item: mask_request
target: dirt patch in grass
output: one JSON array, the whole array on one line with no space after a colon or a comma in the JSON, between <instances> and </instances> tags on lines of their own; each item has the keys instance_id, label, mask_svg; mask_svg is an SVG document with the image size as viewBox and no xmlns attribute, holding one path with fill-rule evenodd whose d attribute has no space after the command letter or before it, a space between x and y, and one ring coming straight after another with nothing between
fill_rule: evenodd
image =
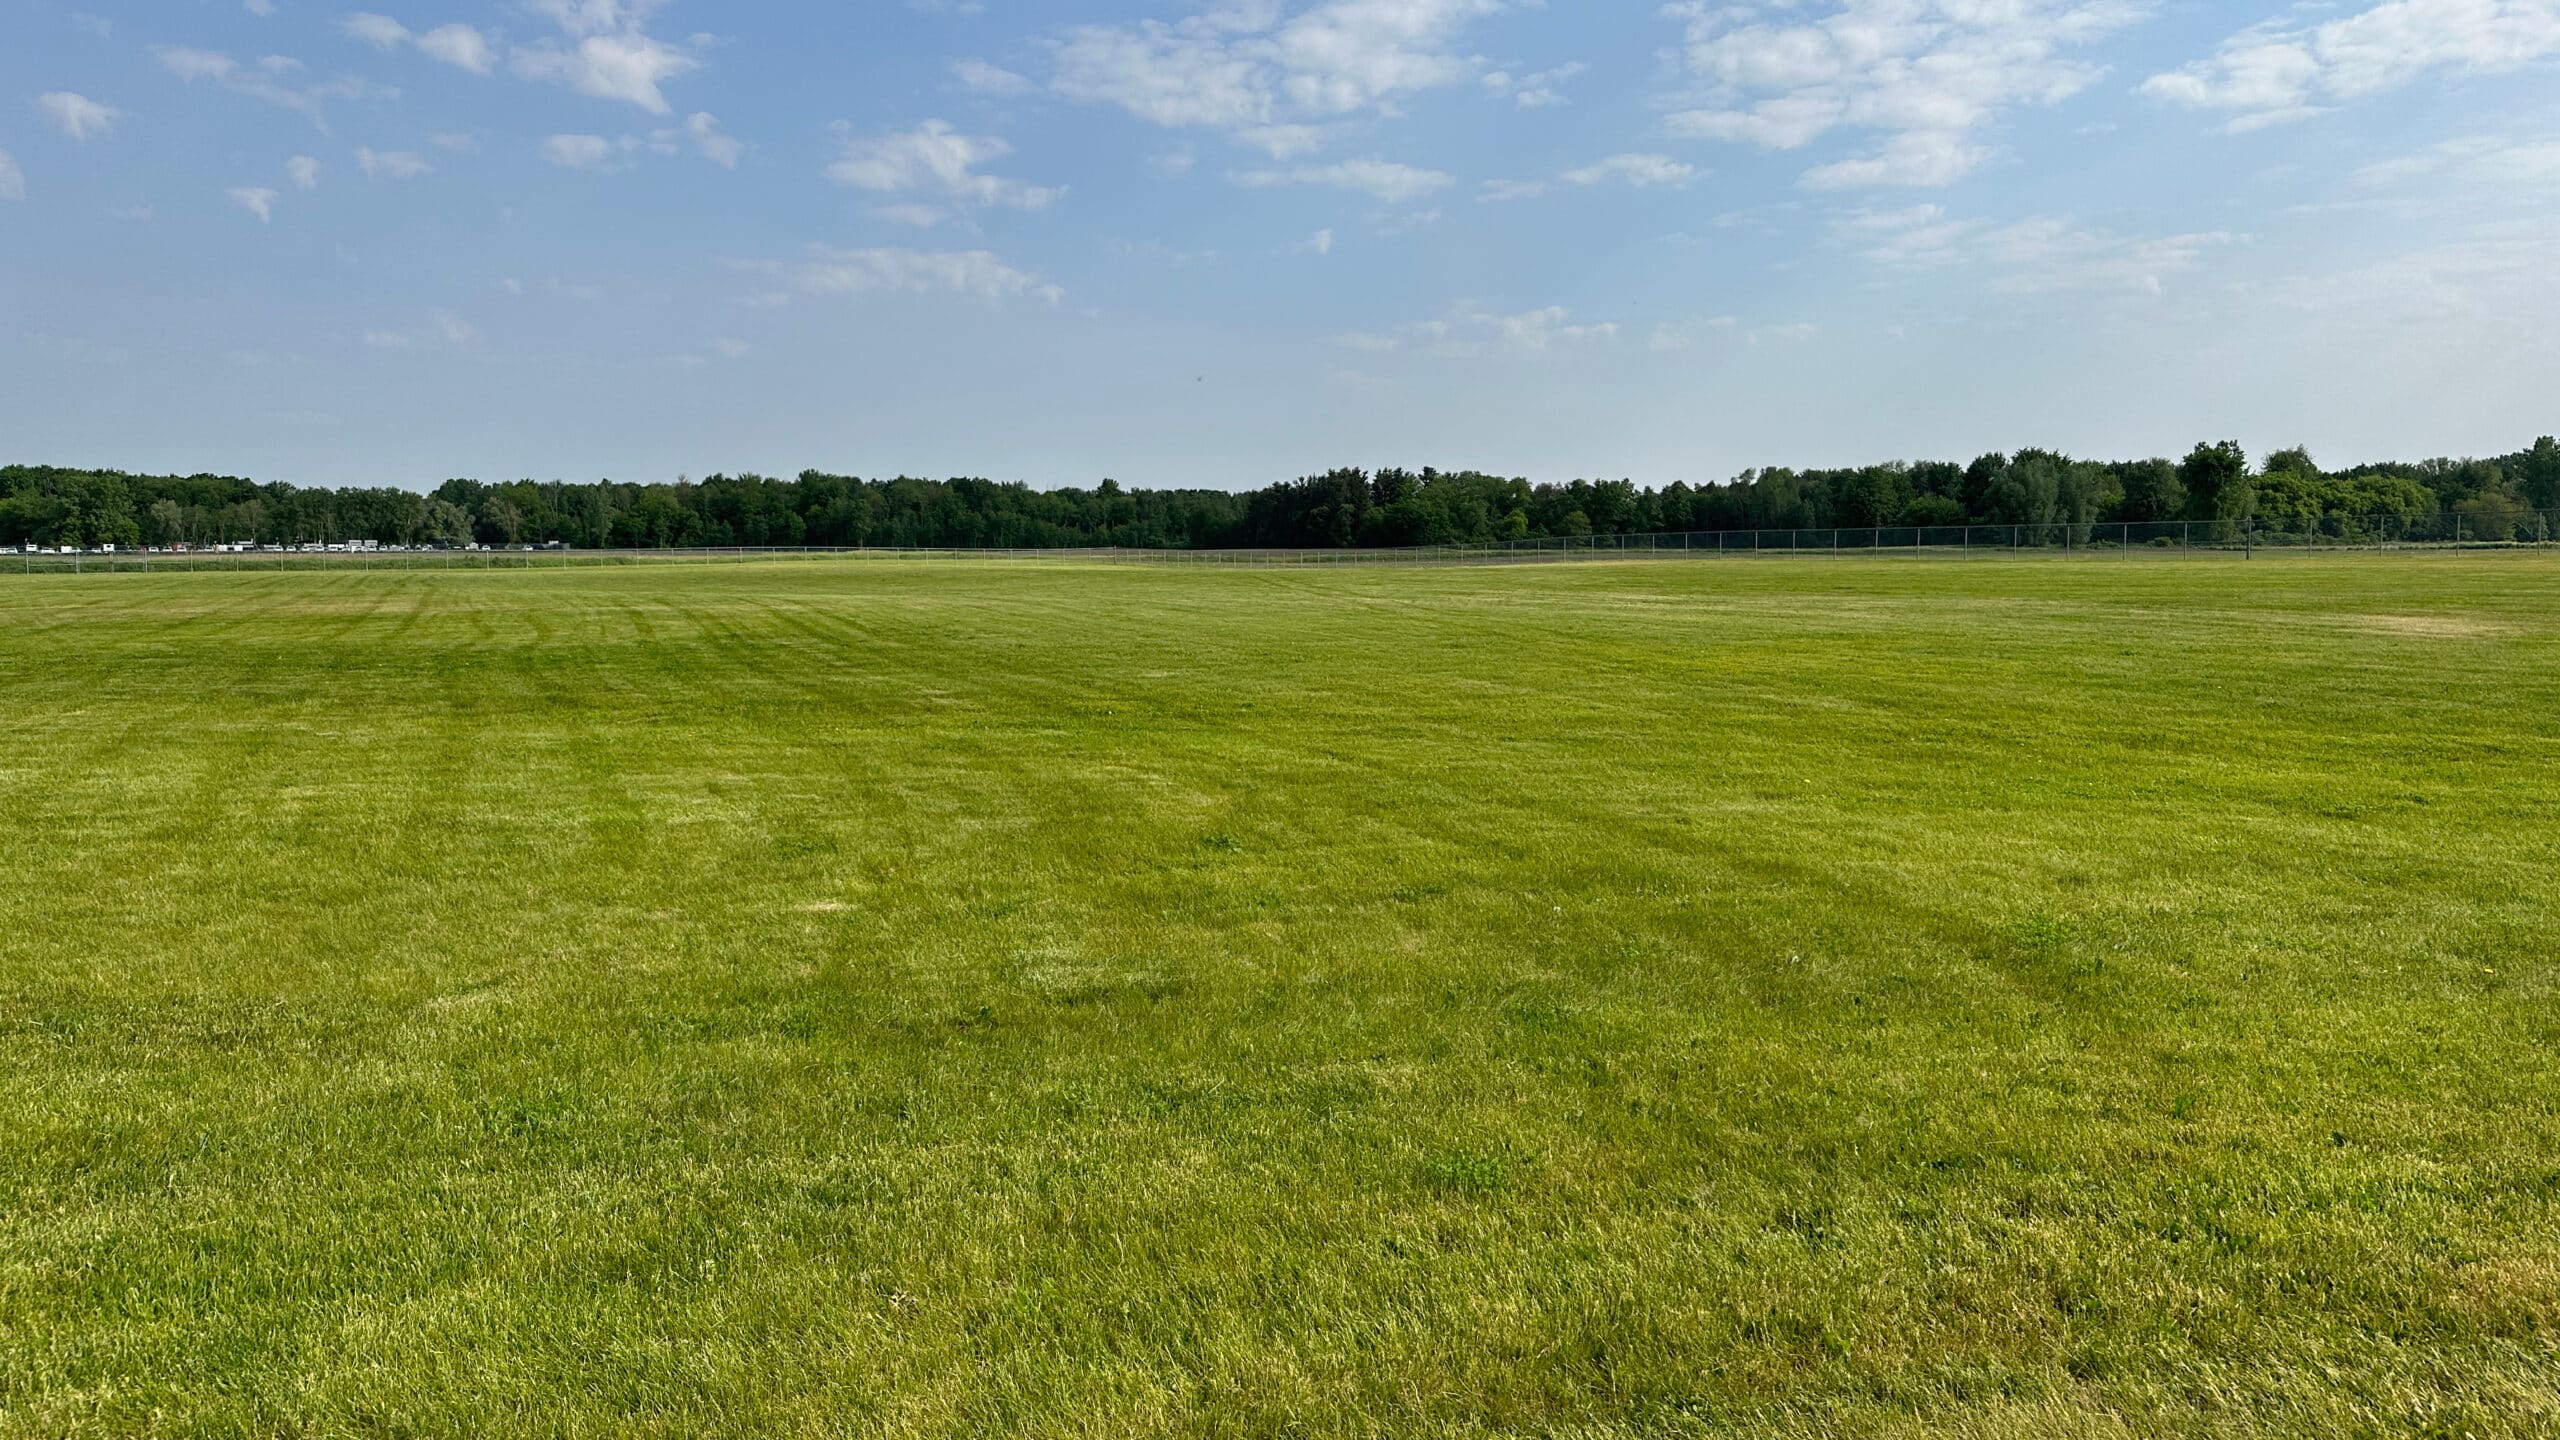
<instances>
[{"instance_id":1,"label":"dirt patch in grass","mask_svg":"<svg viewBox=\"0 0 2560 1440\"><path fill-rule=\"evenodd\" d=\"M2415 638L2478 639L2503 637L2513 633L2510 628L2499 623L2466 616L2359 615L2348 618L2357 628L2374 633Z\"/></svg>"}]
</instances>

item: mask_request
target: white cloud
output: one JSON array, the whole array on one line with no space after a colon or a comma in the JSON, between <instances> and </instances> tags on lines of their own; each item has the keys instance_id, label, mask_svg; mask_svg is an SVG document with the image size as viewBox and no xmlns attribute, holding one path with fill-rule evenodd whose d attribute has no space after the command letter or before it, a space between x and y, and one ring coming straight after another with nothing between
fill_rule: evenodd
<instances>
[{"instance_id":1,"label":"white cloud","mask_svg":"<svg viewBox=\"0 0 2560 1440\"><path fill-rule=\"evenodd\" d=\"M1520 109L1549 108L1567 103L1561 89L1564 83L1582 74L1587 67L1579 62L1572 62L1549 70L1518 77L1507 71L1492 71L1480 77L1482 86L1493 95L1511 100Z\"/></svg>"},{"instance_id":2,"label":"white cloud","mask_svg":"<svg viewBox=\"0 0 2560 1440\"><path fill-rule=\"evenodd\" d=\"M25 201L27 191L23 172L14 158L4 149L0 149L0 200L13 201Z\"/></svg>"},{"instance_id":3,"label":"white cloud","mask_svg":"<svg viewBox=\"0 0 2560 1440\"><path fill-rule=\"evenodd\" d=\"M1561 177L1566 183L1583 186L1617 182L1640 188L1664 186L1683 188L1699 176L1697 167L1663 155L1630 153L1612 156L1590 165L1564 173Z\"/></svg>"},{"instance_id":4,"label":"white cloud","mask_svg":"<svg viewBox=\"0 0 2560 1440\"><path fill-rule=\"evenodd\" d=\"M1460 34L1475 21L1510 8L1509 0L1331 0L1290 10L1281 0L1239 0L1181 20L1075 27L1053 44L1053 90L1067 98L1116 105L1159 127L1208 127L1241 134L1277 125L1319 122L1387 110L1399 97L1454 84L1486 70L1484 63L1455 49Z\"/></svg>"},{"instance_id":5,"label":"white cloud","mask_svg":"<svg viewBox=\"0 0 2560 1440\"><path fill-rule=\"evenodd\" d=\"M1544 195L1551 188L1543 182L1497 179L1483 182L1477 197L1480 203L1505 203L1534 198Z\"/></svg>"},{"instance_id":6,"label":"white cloud","mask_svg":"<svg viewBox=\"0 0 2560 1440\"><path fill-rule=\"evenodd\" d=\"M733 361L742 359L751 352L752 348L748 342L729 337L716 337L710 343L712 350L723 358Z\"/></svg>"},{"instance_id":7,"label":"white cloud","mask_svg":"<svg viewBox=\"0 0 2560 1440\"><path fill-rule=\"evenodd\" d=\"M1330 227L1316 232L1306 241L1306 248L1321 256L1329 256L1334 246L1335 233Z\"/></svg>"},{"instance_id":8,"label":"white cloud","mask_svg":"<svg viewBox=\"0 0 2560 1440\"><path fill-rule=\"evenodd\" d=\"M288 160L285 168L288 177L297 188L306 191L314 190L319 183L320 165L315 158L307 156L297 156Z\"/></svg>"},{"instance_id":9,"label":"white cloud","mask_svg":"<svg viewBox=\"0 0 2560 1440\"><path fill-rule=\"evenodd\" d=\"M614 144L603 137L592 135L555 134L545 139L540 148L543 158L553 165L565 168L589 168L602 165L611 159L615 152Z\"/></svg>"},{"instance_id":10,"label":"white cloud","mask_svg":"<svg viewBox=\"0 0 2560 1440\"><path fill-rule=\"evenodd\" d=\"M284 56L263 56L255 67L244 67L224 53L179 47L156 47L152 52L165 70L188 82L212 81L236 93L304 115L324 135L330 132L323 106L334 100L388 100L398 98L400 91L351 76L298 88L283 81L303 68L299 62Z\"/></svg>"},{"instance_id":11,"label":"white cloud","mask_svg":"<svg viewBox=\"0 0 2560 1440\"><path fill-rule=\"evenodd\" d=\"M226 194L233 204L255 216L263 223L271 222L273 208L279 193L272 188L240 187L227 190Z\"/></svg>"},{"instance_id":12,"label":"white cloud","mask_svg":"<svg viewBox=\"0 0 2560 1440\"><path fill-rule=\"evenodd\" d=\"M567 41L515 48L510 64L519 76L563 85L583 95L635 104L658 115L672 113L662 86L698 68L700 63L685 51L646 34L645 24L665 0L533 0L533 8L559 25Z\"/></svg>"},{"instance_id":13,"label":"white cloud","mask_svg":"<svg viewBox=\"0 0 2560 1440\"><path fill-rule=\"evenodd\" d=\"M428 57L480 75L492 74L495 64L495 51L483 33L466 24L449 24L419 35L395 18L359 11L341 21L341 28L352 37L386 51L411 44Z\"/></svg>"},{"instance_id":14,"label":"white cloud","mask_svg":"<svg viewBox=\"0 0 2560 1440\"><path fill-rule=\"evenodd\" d=\"M2132 237L2083 228L2056 217L2038 217L2008 225L1951 217L1941 206L1925 205L1899 210L1856 214L1842 224L1842 233L1870 262L1905 271L1977 270L1993 290L2005 294L2104 293L2162 294L2170 279L2197 270L2211 252L2239 243L2241 237L2225 232L2200 232L2158 237Z\"/></svg>"},{"instance_id":15,"label":"white cloud","mask_svg":"<svg viewBox=\"0 0 2560 1440\"><path fill-rule=\"evenodd\" d=\"M1248 127L1234 132L1233 138L1242 144L1262 151L1275 160L1286 160L1322 149L1331 133L1327 126L1290 123Z\"/></svg>"},{"instance_id":16,"label":"white cloud","mask_svg":"<svg viewBox=\"0 0 2560 1440\"><path fill-rule=\"evenodd\" d=\"M1363 159L1316 166L1303 166L1281 171L1267 170L1240 173L1234 181L1248 188L1269 188L1288 185L1321 185L1360 190L1390 204L1404 203L1438 191L1453 183L1453 177L1445 173L1374 159Z\"/></svg>"},{"instance_id":17,"label":"white cloud","mask_svg":"<svg viewBox=\"0 0 2560 1440\"><path fill-rule=\"evenodd\" d=\"M1663 13L1684 23L1685 64L1708 86L1711 103L1672 114L1667 123L1676 134L1791 151L1840 130L1883 134L1883 146L1866 156L1819 167L1805 178L1816 187L1892 184L1943 186L1978 168L1992 152L1972 137L2014 107L2057 104L2094 84L2104 71L2067 54L2149 17L2152 0L1827 0L1817 18L1796 0L1679 0Z\"/></svg>"},{"instance_id":18,"label":"white cloud","mask_svg":"<svg viewBox=\"0 0 2560 1440\"><path fill-rule=\"evenodd\" d=\"M2239 131L2306 117L2334 105L2393 90L2434 71L2476 74L2508 72L2560 55L2560 0L2389 0L2357 14L2309 26L2278 21L2242 31L2226 41L2214 57L2146 80L2141 93L2186 108L2234 112L2228 128Z\"/></svg>"},{"instance_id":19,"label":"white cloud","mask_svg":"<svg viewBox=\"0 0 2560 1440\"><path fill-rule=\"evenodd\" d=\"M697 112L678 124L639 135L627 134L612 138L589 134L563 134L546 137L539 149L544 159L561 168L599 168L618 161L628 162L645 153L671 157L689 152L731 170L742 161L746 148L742 142L722 132L717 116Z\"/></svg>"},{"instance_id":20,"label":"white cloud","mask_svg":"<svg viewBox=\"0 0 2560 1440\"><path fill-rule=\"evenodd\" d=\"M402 180L417 178L432 172L433 166L424 156L415 152L378 152L368 148L359 148L356 154L360 170L368 177Z\"/></svg>"},{"instance_id":21,"label":"white cloud","mask_svg":"<svg viewBox=\"0 0 2560 1440\"><path fill-rule=\"evenodd\" d=\"M2355 173L2354 179L2365 186L2388 186L2438 175L2460 183L2484 197L2504 195L2535 202L2546 200L2554 184L2560 184L2560 139L2521 140L2494 136L2465 136L2441 142L2421 151L2368 164Z\"/></svg>"},{"instance_id":22,"label":"white cloud","mask_svg":"<svg viewBox=\"0 0 2560 1440\"><path fill-rule=\"evenodd\" d=\"M793 264L770 263L756 268L783 280L794 293L811 296L858 297L879 294L951 294L991 301L1037 295L1055 304L1063 293L986 251L925 251L893 248L843 249L813 245L809 259Z\"/></svg>"},{"instance_id":23,"label":"white cloud","mask_svg":"<svg viewBox=\"0 0 2560 1440\"><path fill-rule=\"evenodd\" d=\"M967 88L981 93L1006 96L1028 94L1037 88L1029 79L1015 72L998 67L982 60L971 58L953 62L952 69L954 76Z\"/></svg>"},{"instance_id":24,"label":"white cloud","mask_svg":"<svg viewBox=\"0 0 2560 1440\"><path fill-rule=\"evenodd\" d=\"M277 12L273 0L243 0L243 9L251 15L260 18L270 18Z\"/></svg>"},{"instance_id":25,"label":"white cloud","mask_svg":"<svg viewBox=\"0 0 2560 1440\"><path fill-rule=\"evenodd\" d=\"M959 203L1036 210L1055 202L1065 191L977 173L976 169L1011 154L1011 146L999 138L963 136L942 120L928 120L914 130L875 137L848 137L841 142L839 157L823 172L833 183L880 193L919 192L942 196Z\"/></svg>"},{"instance_id":26,"label":"white cloud","mask_svg":"<svg viewBox=\"0 0 2560 1440\"><path fill-rule=\"evenodd\" d=\"M390 50L408 42L412 37L412 32L397 20L376 13L358 12L346 16L341 22L341 29L351 37L384 50Z\"/></svg>"},{"instance_id":27,"label":"white cloud","mask_svg":"<svg viewBox=\"0 0 2560 1440\"><path fill-rule=\"evenodd\" d=\"M1342 344L1374 354L1408 350L1453 357L1471 357L1542 352L1553 348L1587 346L1613 341L1621 328L1614 323L1577 324L1566 309L1558 305L1511 315L1502 315L1474 301L1461 301L1442 318L1404 326L1392 332L1352 334L1338 337Z\"/></svg>"},{"instance_id":28,"label":"white cloud","mask_svg":"<svg viewBox=\"0 0 2560 1440\"><path fill-rule=\"evenodd\" d=\"M458 348L469 345L479 338L478 328L454 312L439 309L430 312L423 326L415 330L368 329L363 335L363 343L372 348L396 351L407 351L441 345Z\"/></svg>"},{"instance_id":29,"label":"white cloud","mask_svg":"<svg viewBox=\"0 0 2560 1440\"><path fill-rule=\"evenodd\" d=\"M153 52L164 68L183 80L227 79L237 71L236 62L222 53L177 47L158 47Z\"/></svg>"},{"instance_id":30,"label":"white cloud","mask_svg":"<svg viewBox=\"0 0 2560 1440\"><path fill-rule=\"evenodd\" d=\"M1979 167L1989 156L1988 149L1968 144L1958 135L1942 132L1916 132L1892 136L1875 154L1812 168L1802 178L1806 185L1820 190L1895 185L1923 188L1946 187Z\"/></svg>"},{"instance_id":31,"label":"white cloud","mask_svg":"<svg viewBox=\"0 0 2560 1440\"><path fill-rule=\"evenodd\" d=\"M495 51L485 36L472 26L457 23L443 26L420 35L416 47L428 57L479 75L491 75L495 66Z\"/></svg>"},{"instance_id":32,"label":"white cloud","mask_svg":"<svg viewBox=\"0 0 2560 1440\"><path fill-rule=\"evenodd\" d=\"M117 122L124 117L124 112L75 93L53 92L38 96L34 104L56 131L68 138L81 143L111 135Z\"/></svg>"},{"instance_id":33,"label":"white cloud","mask_svg":"<svg viewBox=\"0 0 2560 1440\"><path fill-rule=\"evenodd\" d=\"M2560 312L2560 247L2547 224L2486 227L2470 238L2395 255L2343 270L2297 275L2268 286L2262 298L2289 334L2306 323L2327 342L2350 350L2371 347L2400 359L2414 353L2477 356L2485 343L2496 347L2491 353L2536 354Z\"/></svg>"},{"instance_id":34,"label":"white cloud","mask_svg":"<svg viewBox=\"0 0 2560 1440\"><path fill-rule=\"evenodd\" d=\"M735 169L744 157L744 143L721 132L717 118L709 113L694 113L677 129L655 132L653 139L662 149L679 144L689 147L699 156L727 169Z\"/></svg>"}]
</instances>

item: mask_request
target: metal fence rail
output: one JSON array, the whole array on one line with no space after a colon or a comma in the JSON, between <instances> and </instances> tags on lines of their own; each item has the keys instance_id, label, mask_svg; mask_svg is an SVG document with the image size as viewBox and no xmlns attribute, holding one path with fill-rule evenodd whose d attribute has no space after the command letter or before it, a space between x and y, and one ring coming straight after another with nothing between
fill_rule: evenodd
<instances>
[{"instance_id":1,"label":"metal fence rail","mask_svg":"<svg viewBox=\"0 0 2560 1440\"><path fill-rule=\"evenodd\" d=\"M569 569L581 567L788 561L998 560L1245 567L1547 563L1601 559L1698 559L1807 556L1920 557L2214 555L2248 556L2260 551L2371 550L2550 550L2560 538L2560 511L2506 511L2413 516L2328 517L2282 520L1812 528L1553 537L1478 545L1371 549L1122 549L721 547L716 549L156 552L83 553L0 552L0 574L255 573L307 570L406 572Z\"/></svg>"}]
</instances>

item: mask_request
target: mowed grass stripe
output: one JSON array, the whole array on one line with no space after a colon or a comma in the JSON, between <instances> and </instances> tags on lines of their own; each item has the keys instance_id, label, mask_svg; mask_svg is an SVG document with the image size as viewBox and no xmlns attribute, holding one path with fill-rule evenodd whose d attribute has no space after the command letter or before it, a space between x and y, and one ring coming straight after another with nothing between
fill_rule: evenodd
<instances>
[{"instance_id":1,"label":"mowed grass stripe","mask_svg":"<svg viewBox=\"0 0 2560 1440\"><path fill-rule=\"evenodd\" d=\"M2560 1130L2549 936L2560 572L2537 558L2347 556L2235 561L1750 562L1282 572L1017 565L763 566L519 574L0 578L0 743L16 803L0 837L0 1215L0 1430L11 1433L1302 1434L2549 1434L2560 1421Z\"/></svg>"}]
</instances>

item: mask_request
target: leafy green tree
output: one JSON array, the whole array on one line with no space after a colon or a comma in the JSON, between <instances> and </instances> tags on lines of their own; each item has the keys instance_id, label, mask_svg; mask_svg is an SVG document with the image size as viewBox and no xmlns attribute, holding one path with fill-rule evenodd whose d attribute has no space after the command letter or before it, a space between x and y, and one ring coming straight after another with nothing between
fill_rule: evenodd
<instances>
[{"instance_id":1,"label":"leafy green tree","mask_svg":"<svg viewBox=\"0 0 2560 1440\"><path fill-rule=\"evenodd\" d=\"M2100 516L2117 508L2121 501L2123 492L2112 471L2103 464L2063 460L2060 464L2057 476L2056 499L2057 518L2074 529L2074 543L2085 544L2091 539L2093 526Z\"/></svg>"},{"instance_id":2,"label":"leafy green tree","mask_svg":"<svg viewBox=\"0 0 2560 1440\"><path fill-rule=\"evenodd\" d=\"M2186 492L2189 518L2207 520L2236 520L2248 515L2253 499L2246 453L2236 441L2210 443L2199 443L2179 467L2179 480Z\"/></svg>"},{"instance_id":3,"label":"leafy green tree","mask_svg":"<svg viewBox=\"0 0 2560 1440\"><path fill-rule=\"evenodd\" d=\"M2262 473L2270 475L2291 473L2312 479L2321 478L2322 472L2305 447L2296 446L2272 452L2263 462Z\"/></svg>"},{"instance_id":4,"label":"leafy green tree","mask_svg":"<svg viewBox=\"0 0 2560 1440\"><path fill-rule=\"evenodd\" d=\"M2010 462L2006 454L1992 453L1979 457L1967 467L1961 482L1959 497L1969 515L1988 521L1995 520L1993 495L2003 481Z\"/></svg>"},{"instance_id":5,"label":"leafy green tree","mask_svg":"<svg viewBox=\"0 0 2560 1440\"><path fill-rule=\"evenodd\" d=\"M2185 510L2188 496L2176 464L2164 458L2135 462L2119 467L2117 476L2122 495L2116 518L2125 521L2143 523L2176 520Z\"/></svg>"},{"instance_id":6,"label":"leafy green tree","mask_svg":"<svg viewBox=\"0 0 2560 1440\"><path fill-rule=\"evenodd\" d=\"M420 533L425 543L461 547L472 543L474 536L472 517L462 506L438 497L429 497L423 506L420 522Z\"/></svg>"},{"instance_id":7,"label":"leafy green tree","mask_svg":"<svg viewBox=\"0 0 2560 1440\"><path fill-rule=\"evenodd\" d=\"M2545 435L2538 439L2525 456L2521 468L2521 489L2527 504L2539 510L2560 509L2560 439Z\"/></svg>"},{"instance_id":8,"label":"leafy green tree","mask_svg":"<svg viewBox=\"0 0 2560 1440\"><path fill-rule=\"evenodd\" d=\"M2049 451L2023 450L2000 470L1988 496L1988 514L1995 523L2039 528L2052 526L2061 516L2062 486L2067 460Z\"/></svg>"},{"instance_id":9,"label":"leafy green tree","mask_svg":"<svg viewBox=\"0 0 2560 1440\"><path fill-rule=\"evenodd\" d=\"M514 544L523 528L524 518L522 512L503 495L491 494L483 496L476 508L476 535L485 544Z\"/></svg>"}]
</instances>

